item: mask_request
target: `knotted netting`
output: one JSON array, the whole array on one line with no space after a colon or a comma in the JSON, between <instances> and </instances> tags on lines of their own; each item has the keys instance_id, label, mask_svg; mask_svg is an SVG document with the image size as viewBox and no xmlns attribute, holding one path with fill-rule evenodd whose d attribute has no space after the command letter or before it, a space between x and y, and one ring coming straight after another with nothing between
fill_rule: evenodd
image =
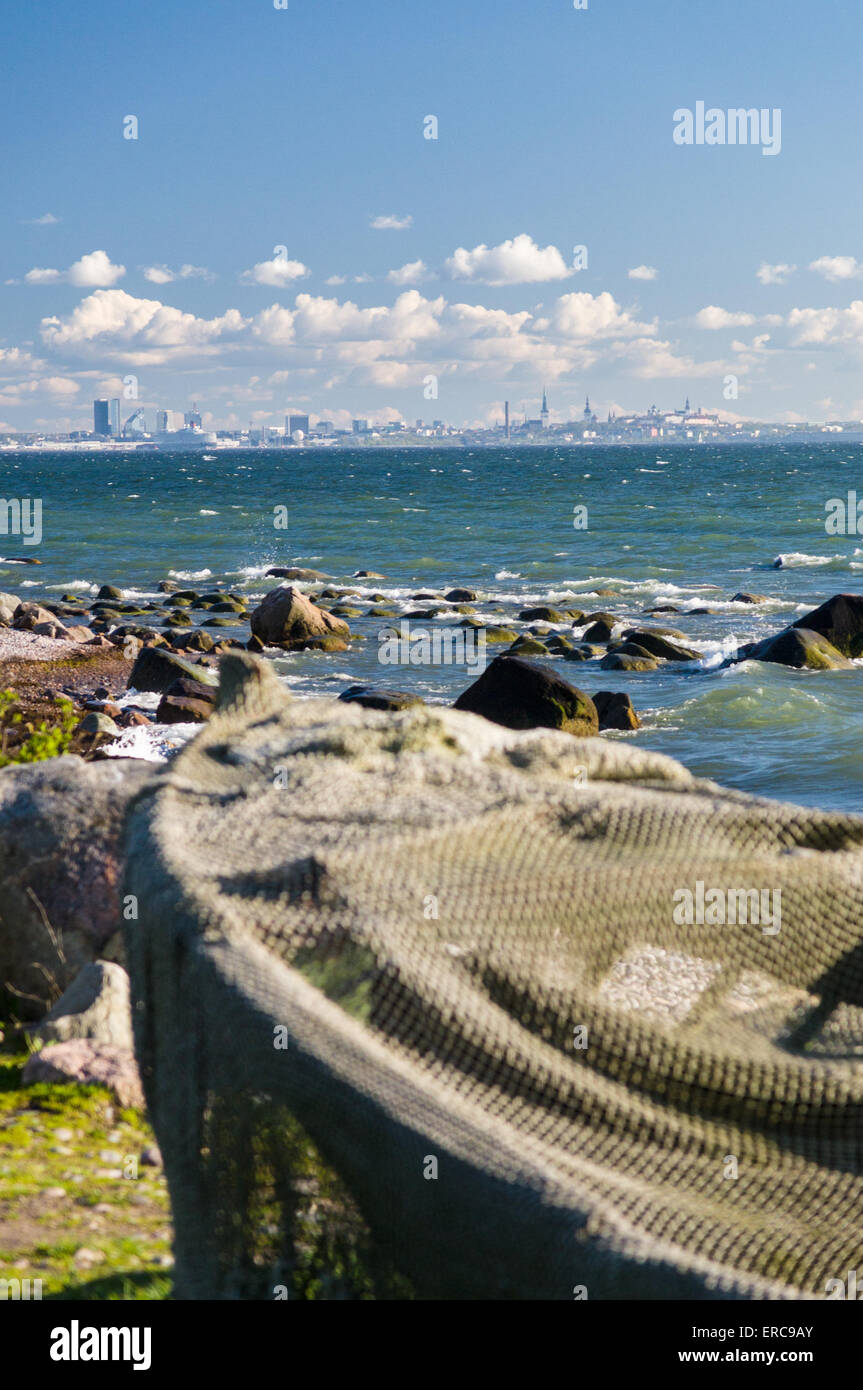
<instances>
[{"instance_id":1,"label":"knotted netting","mask_svg":"<svg viewBox=\"0 0 863 1390\"><path fill-rule=\"evenodd\" d=\"M860 1266L863 1204L863 819L755 799L695 778L674 761L609 740L542 731L515 733L472 715L418 706L391 715L333 701L292 699L266 663L235 654L223 660L219 710L200 733L138 797L128 825L126 892L137 898L138 918L126 923L136 1042L150 1113L165 1160L175 1224L177 1296L190 1298L371 1297L567 1299L825 1297L829 1282Z\"/></svg>"}]
</instances>

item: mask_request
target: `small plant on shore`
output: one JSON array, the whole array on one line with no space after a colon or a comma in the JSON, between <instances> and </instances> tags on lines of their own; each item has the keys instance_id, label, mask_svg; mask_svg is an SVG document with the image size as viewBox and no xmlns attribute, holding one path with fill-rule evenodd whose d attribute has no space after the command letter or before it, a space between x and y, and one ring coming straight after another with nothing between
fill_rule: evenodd
<instances>
[{"instance_id":1,"label":"small plant on shore","mask_svg":"<svg viewBox=\"0 0 863 1390\"><path fill-rule=\"evenodd\" d=\"M61 698L56 701L58 708L57 722L50 725L44 720L37 725L25 721L15 690L8 689L0 691L0 768L15 764L36 762L60 755L68 750L76 723L74 707L71 701ZM13 735L27 735L11 752L8 745Z\"/></svg>"}]
</instances>

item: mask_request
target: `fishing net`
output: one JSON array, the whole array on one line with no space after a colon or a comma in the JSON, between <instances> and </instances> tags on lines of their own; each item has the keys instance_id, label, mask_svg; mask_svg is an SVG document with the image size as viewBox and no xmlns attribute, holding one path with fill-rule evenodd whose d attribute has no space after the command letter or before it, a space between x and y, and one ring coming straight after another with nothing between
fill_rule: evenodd
<instances>
[{"instance_id":1,"label":"fishing net","mask_svg":"<svg viewBox=\"0 0 863 1390\"><path fill-rule=\"evenodd\" d=\"M863 1097L863 819L755 799L695 778L672 760L602 738L579 739L552 731L512 732L471 715L419 706L394 714L289 696L267 664L235 654L223 660L219 710L191 744L138 797L129 822L126 892L136 896L139 918L126 926L137 1052L170 1187L175 1223L177 1296L215 1299L292 1297L315 1249L346 1275L317 1281L317 1296L558 1299L819 1298L861 1260Z\"/></svg>"}]
</instances>

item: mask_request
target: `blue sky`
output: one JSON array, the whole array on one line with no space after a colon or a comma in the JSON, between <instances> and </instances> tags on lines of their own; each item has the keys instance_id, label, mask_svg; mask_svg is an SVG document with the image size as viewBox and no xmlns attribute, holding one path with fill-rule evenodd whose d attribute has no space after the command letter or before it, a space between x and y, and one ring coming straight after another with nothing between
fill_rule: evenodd
<instances>
[{"instance_id":1,"label":"blue sky","mask_svg":"<svg viewBox=\"0 0 863 1390\"><path fill-rule=\"evenodd\" d=\"M723 5L597 0L576 11L570 0L365 0L291 0L284 11L268 0L153 0L146 6L47 0L5 14L0 108L4 197L0 209L0 428L87 427L94 395L121 394L123 376L136 375L141 404L184 411L196 398L210 424L278 423L291 407L342 423L352 416L494 420L505 397L534 411L545 381L555 419L580 409L587 391L599 411L694 403L742 417L781 419L863 417L863 241L861 229L863 6L842 0L820 10L799 0L723 0ZM697 104L781 110L781 151L768 157L758 145L676 145L673 114ZM423 138L426 116L438 117L438 140ZM128 115L138 118L138 139L122 138ZM587 267L573 270L575 246L587 247Z\"/></svg>"}]
</instances>

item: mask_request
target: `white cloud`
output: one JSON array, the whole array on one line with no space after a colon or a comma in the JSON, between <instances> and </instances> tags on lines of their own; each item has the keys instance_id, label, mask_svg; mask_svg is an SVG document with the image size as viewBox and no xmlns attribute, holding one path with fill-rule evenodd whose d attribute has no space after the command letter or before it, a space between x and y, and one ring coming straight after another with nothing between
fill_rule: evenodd
<instances>
[{"instance_id":1,"label":"white cloud","mask_svg":"<svg viewBox=\"0 0 863 1390\"><path fill-rule=\"evenodd\" d=\"M44 365L36 359L29 353L18 348L10 348L8 349L0 349L0 371L4 377L7 372L17 372L35 369Z\"/></svg>"},{"instance_id":2,"label":"white cloud","mask_svg":"<svg viewBox=\"0 0 863 1390\"><path fill-rule=\"evenodd\" d=\"M249 318L230 308L214 319L200 318L151 298L139 298L118 289L95 291L66 316L42 319L42 336L46 346L83 366L100 365L100 377L130 365L157 365L218 359L226 394L238 406L272 399L269 392L280 384L313 392L348 387L404 388L421 383L428 371L443 376L459 372L495 382L554 381L586 372L599 363L639 379L721 377L726 363L700 362L679 351L676 343L659 340L656 321L643 322L609 293L568 292L552 298L545 305L514 312L423 295L417 288L403 287L392 302L364 306L329 295L297 294L291 307L275 302ZM243 380L232 386L231 358L240 363ZM814 331L801 320L797 332ZM836 323L829 332L845 331ZM262 375L249 379L250 369Z\"/></svg>"},{"instance_id":3,"label":"white cloud","mask_svg":"<svg viewBox=\"0 0 863 1390\"><path fill-rule=\"evenodd\" d=\"M160 285L171 283L178 279L185 279L196 278L211 281L216 278L207 268L184 264L177 273L164 265L157 265L142 268L144 276L149 282Z\"/></svg>"},{"instance_id":4,"label":"white cloud","mask_svg":"<svg viewBox=\"0 0 863 1390\"><path fill-rule=\"evenodd\" d=\"M49 212L37 218L24 220L24 225L41 226L46 226L58 224L60 219Z\"/></svg>"},{"instance_id":5,"label":"white cloud","mask_svg":"<svg viewBox=\"0 0 863 1390\"><path fill-rule=\"evenodd\" d=\"M36 384L36 389L43 393L59 397L71 396L77 394L80 389L80 384L70 378L59 376L53 376L39 380Z\"/></svg>"},{"instance_id":6,"label":"white cloud","mask_svg":"<svg viewBox=\"0 0 863 1390\"><path fill-rule=\"evenodd\" d=\"M756 323L756 318L753 314L745 312L732 312L711 304L699 311L694 318L700 328L711 330L716 330L729 327L742 327L751 326Z\"/></svg>"},{"instance_id":7,"label":"white cloud","mask_svg":"<svg viewBox=\"0 0 863 1390\"><path fill-rule=\"evenodd\" d=\"M628 311L621 309L611 294L606 291L596 296L586 292L574 292L559 297L552 311L551 324L564 337L588 340L622 336L649 335L655 331L653 326L633 321Z\"/></svg>"},{"instance_id":8,"label":"white cloud","mask_svg":"<svg viewBox=\"0 0 863 1390\"><path fill-rule=\"evenodd\" d=\"M409 228L413 222L412 214L401 217L394 214L389 215L380 215L371 219L370 224L370 228L378 230L403 230Z\"/></svg>"},{"instance_id":9,"label":"white cloud","mask_svg":"<svg viewBox=\"0 0 863 1390\"><path fill-rule=\"evenodd\" d=\"M42 338L53 349L80 351L96 347L102 352L111 351L123 361L159 363L210 350L215 341L239 333L248 323L236 309L228 309L222 316L207 321L154 300L136 298L120 290L98 290L83 300L66 319L46 318L42 320Z\"/></svg>"},{"instance_id":10,"label":"white cloud","mask_svg":"<svg viewBox=\"0 0 863 1390\"><path fill-rule=\"evenodd\" d=\"M335 287L340 286L346 283L348 277L344 275L332 275L325 280L327 286Z\"/></svg>"},{"instance_id":11,"label":"white cloud","mask_svg":"<svg viewBox=\"0 0 863 1390\"><path fill-rule=\"evenodd\" d=\"M59 270L52 268L44 268L36 267L27 272L24 278L26 283L31 284L40 284L58 282L63 278L62 274ZM5 283L17 283L12 280Z\"/></svg>"},{"instance_id":12,"label":"white cloud","mask_svg":"<svg viewBox=\"0 0 863 1390\"><path fill-rule=\"evenodd\" d=\"M293 312L275 304L256 317L253 330L256 336L271 344L337 342L347 352L352 344L373 342L378 352L380 341L398 339L406 343L434 336L439 330L439 318L445 306L443 297L431 302L414 289L400 294L392 307L380 306L362 309L353 302L299 294Z\"/></svg>"},{"instance_id":13,"label":"white cloud","mask_svg":"<svg viewBox=\"0 0 863 1390\"><path fill-rule=\"evenodd\" d=\"M796 265L784 264L772 264L763 261L755 275L762 285L784 284L787 280L797 269Z\"/></svg>"},{"instance_id":14,"label":"white cloud","mask_svg":"<svg viewBox=\"0 0 863 1390\"><path fill-rule=\"evenodd\" d=\"M470 250L460 246L445 262L445 267L451 278L477 281L493 286L543 282L568 277L573 271L566 265L559 250L553 244L541 249L528 234L521 234L492 248L482 244Z\"/></svg>"},{"instance_id":15,"label":"white cloud","mask_svg":"<svg viewBox=\"0 0 863 1390\"><path fill-rule=\"evenodd\" d=\"M312 273L304 263L284 257L276 256L271 260L258 263L250 270L244 271L240 277L244 282L282 288L299 279L304 278Z\"/></svg>"},{"instance_id":16,"label":"white cloud","mask_svg":"<svg viewBox=\"0 0 863 1390\"><path fill-rule=\"evenodd\" d=\"M114 265L104 250L96 250L83 256L65 271L49 268L32 268L24 277L26 284L43 284L63 281L74 286L87 288L110 287L126 274L126 268L121 265Z\"/></svg>"},{"instance_id":17,"label":"white cloud","mask_svg":"<svg viewBox=\"0 0 863 1390\"><path fill-rule=\"evenodd\" d=\"M111 286L125 274L125 267L121 265L113 265L104 250L97 250L82 257L70 267L67 273L68 282L74 286L91 288Z\"/></svg>"},{"instance_id":18,"label":"white cloud","mask_svg":"<svg viewBox=\"0 0 863 1390\"><path fill-rule=\"evenodd\" d=\"M635 280L648 281L652 281L656 279L658 273L656 268L642 264L627 271L628 278Z\"/></svg>"},{"instance_id":19,"label":"white cloud","mask_svg":"<svg viewBox=\"0 0 863 1390\"><path fill-rule=\"evenodd\" d=\"M152 266L150 267L145 267L143 272L145 279L152 283L160 285L170 283L174 281L176 277L174 272L165 266Z\"/></svg>"},{"instance_id":20,"label":"white cloud","mask_svg":"<svg viewBox=\"0 0 863 1390\"><path fill-rule=\"evenodd\" d=\"M847 309L827 308L822 309L796 308L789 313L787 323L792 332L792 345L817 344L827 346L848 342L863 345L863 300L855 300Z\"/></svg>"},{"instance_id":21,"label":"white cloud","mask_svg":"<svg viewBox=\"0 0 863 1390\"><path fill-rule=\"evenodd\" d=\"M630 366L634 376L640 379L675 379L718 378L727 369L727 365L721 361L698 363L687 355L677 356L671 343L647 337L616 345L615 352L619 359L626 361Z\"/></svg>"},{"instance_id":22,"label":"white cloud","mask_svg":"<svg viewBox=\"0 0 863 1390\"><path fill-rule=\"evenodd\" d=\"M809 269L821 275L826 279L834 283L857 278L863 278L863 261L859 261L853 256L823 256L810 263Z\"/></svg>"},{"instance_id":23,"label":"white cloud","mask_svg":"<svg viewBox=\"0 0 863 1390\"><path fill-rule=\"evenodd\" d=\"M397 285L406 285L418 283L427 275L428 269L424 261L420 259L406 264L399 269L391 270L386 277L388 281Z\"/></svg>"},{"instance_id":24,"label":"white cloud","mask_svg":"<svg viewBox=\"0 0 863 1390\"><path fill-rule=\"evenodd\" d=\"M52 376L43 378L35 378L12 385L0 386L0 404L5 406L18 405L35 397L46 397L53 401L64 401L78 394L80 390L79 383L70 378L61 376Z\"/></svg>"}]
</instances>

